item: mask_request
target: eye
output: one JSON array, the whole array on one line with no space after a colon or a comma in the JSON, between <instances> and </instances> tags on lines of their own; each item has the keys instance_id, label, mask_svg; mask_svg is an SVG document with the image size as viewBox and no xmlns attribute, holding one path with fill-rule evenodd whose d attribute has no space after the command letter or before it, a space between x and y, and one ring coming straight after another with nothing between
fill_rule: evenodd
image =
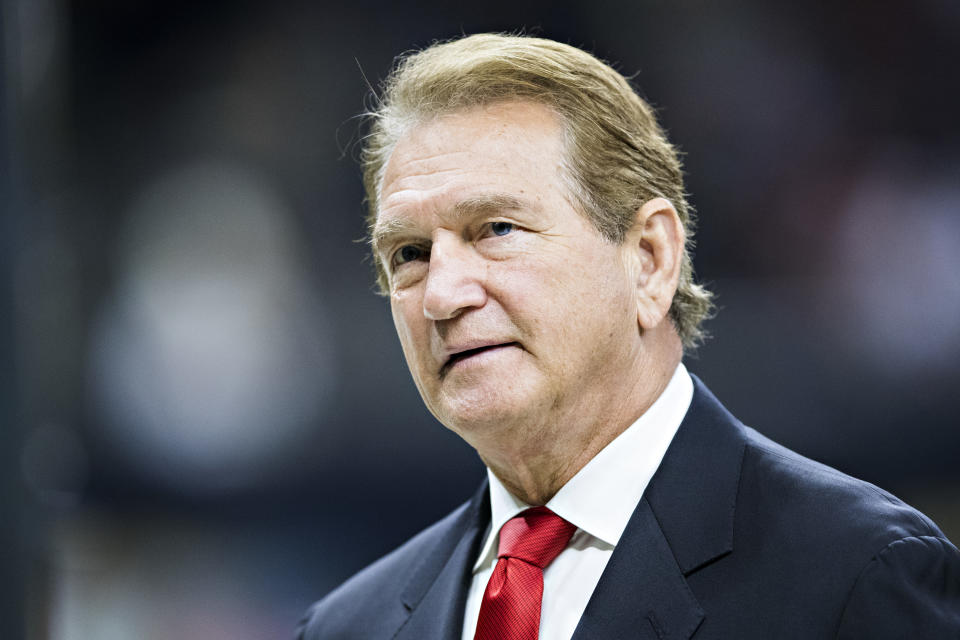
<instances>
[{"instance_id":1,"label":"eye","mask_svg":"<svg viewBox=\"0 0 960 640\"><path fill-rule=\"evenodd\" d=\"M395 267L403 264L421 259L425 256L426 252L424 249L415 245L404 245L399 250L394 253L392 262Z\"/></svg>"},{"instance_id":2,"label":"eye","mask_svg":"<svg viewBox=\"0 0 960 640\"><path fill-rule=\"evenodd\" d=\"M512 223L500 221L496 221L491 223L490 228L494 235L499 236L504 236L508 234L516 228Z\"/></svg>"}]
</instances>

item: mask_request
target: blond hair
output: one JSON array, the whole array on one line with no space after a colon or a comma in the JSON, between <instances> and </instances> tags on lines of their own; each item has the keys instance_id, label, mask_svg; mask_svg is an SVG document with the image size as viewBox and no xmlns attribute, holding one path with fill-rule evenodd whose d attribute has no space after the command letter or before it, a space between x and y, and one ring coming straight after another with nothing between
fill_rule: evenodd
<instances>
[{"instance_id":1,"label":"blond hair","mask_svg":"<svg viewBox=\"0 0 960 640\"><path fill-rule=\"evenodd\" d=\"M385 166L398 140L414 126L444 113L510 99L528 99L549 107L562 117L566 155L563 162L564 181L582 212L609 241L622 242L641 204L654 197L664 197L674 205L684 226L686 241L678 287L669 314L686 349L695 348L706 336L700 324L713 313L712 294L694 281L691 257L694 218L685 196L680 158L656 121L652 108L635 92L623 76L608 65L580 49L546 39L500 34L479 34L433 45L421 51L401 55L385 82L377 106L369 113L370 129L362 144L361 161L369 210L367 222L371 232L376 221ZM382 293L387 291L385 270L374 254L378 280Z\"/></svg>"}]
</instances>

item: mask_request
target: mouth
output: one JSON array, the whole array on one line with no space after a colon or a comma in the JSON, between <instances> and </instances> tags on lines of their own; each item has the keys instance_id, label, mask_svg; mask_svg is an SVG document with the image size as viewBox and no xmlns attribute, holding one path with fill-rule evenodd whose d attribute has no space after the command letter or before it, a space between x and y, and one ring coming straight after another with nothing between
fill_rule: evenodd
<instances>
[{"instance_id":1,"label":"mouth","mask_svg":"<svg viewBox=\"0 0 960 640\"><path fill-rule=\"evenodd\" d=\"M459 363L489 351L491 351L507 347L520 347L519 342L508 342L504 343L485 345L480 347L468 349L451 354L441 368L439 373L441 378L447 374L451 369Z\"/></svg>"}]
</instances>

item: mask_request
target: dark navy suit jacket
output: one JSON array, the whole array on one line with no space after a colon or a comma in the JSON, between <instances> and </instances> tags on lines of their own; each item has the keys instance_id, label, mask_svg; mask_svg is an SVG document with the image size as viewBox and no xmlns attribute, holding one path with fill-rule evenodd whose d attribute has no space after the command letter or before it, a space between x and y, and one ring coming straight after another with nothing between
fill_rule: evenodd
<instances>
[{"instance_id":1,"label":"dark navy suit jacket","mask_svg":"<svg viewBox=\"0 0 960 640\"><path fill-rule=\"evenodd\" d=\"M886 492L803 457L745 427L696 379L692 405L615 549L574 634L574 640L619 639L869 638L874 639L960 638L960 553L930 519ZM310 609L297 629L299 640L344 639L459 640L472 567L490 519L486 482L470 501L348 581Z\"/></svg>"}]
</instances>

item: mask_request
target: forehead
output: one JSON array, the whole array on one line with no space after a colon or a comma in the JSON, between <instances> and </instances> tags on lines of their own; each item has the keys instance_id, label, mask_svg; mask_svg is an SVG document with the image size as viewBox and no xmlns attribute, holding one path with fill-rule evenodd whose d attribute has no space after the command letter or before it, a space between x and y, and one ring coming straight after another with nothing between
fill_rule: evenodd
<instances>
[{"instance_id":1,"label":"forehead","mask_svg":"<svg viewBox=\"0 0 960 640\"><path fill-rule=\"evenodd\" d=\"M430 203L450 207L460 199L468 199L489 192L512 192L521 197L528 197L559 188L559 172L563 162L562 122L559 116L548 107L529 101L509 101L461 110L436 117L414 127L400 138L386 166L380 196L379 218L387 217L412 204L422 206Z\"/></svg>"}]
</instances>

